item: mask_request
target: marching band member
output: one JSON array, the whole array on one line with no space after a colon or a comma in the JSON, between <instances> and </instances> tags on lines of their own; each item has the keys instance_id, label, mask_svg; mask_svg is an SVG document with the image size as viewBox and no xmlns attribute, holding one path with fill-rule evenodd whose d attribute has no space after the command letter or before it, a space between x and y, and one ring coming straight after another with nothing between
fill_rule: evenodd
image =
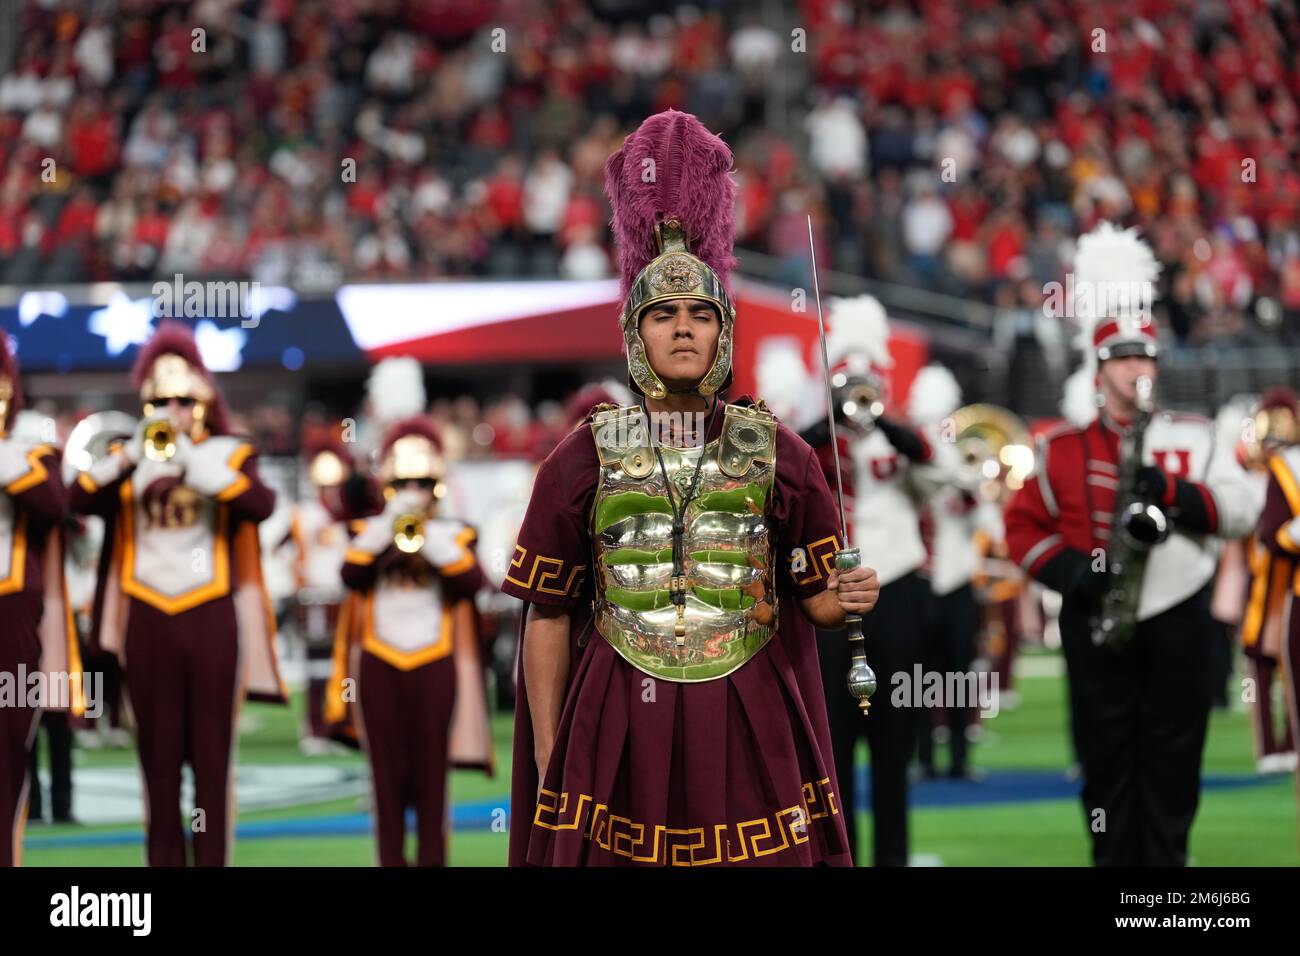
<instances>
[{"instance_id":1,"label":"marching band member","mask_svg":"<svg viewBox=\"0 0 1300 956\"><path fill-rule=\"evenodd\" d=\"M873 855L876 866L906 866L908 861L907 778L918 718L909 693L901 704L895 697L897 674L911 680L922 653L922 633L930 599L929 586L920 573L927 554L921 537L919 505L952 475L952 460L922 431L886 414L891 405L885 376L894 364L887 347L888 325L883 307L871 296L833 300L828 318L827 349L837 396L834 404L844 426L837 434L838 451L831 451L828 425L822 421L801 433L816 451L827 481L835 481L834 454L839 453L850 541L874 561L880 584L880 600L866 627L866 654L882 683L865 722L850 698L841 692L850 655L842 633L831 630L818 631L819 654L843 807L857 806L853 755L858 738L865 733L871 752ZM856 832L851 826L848 836L856 854Z\"/></svg>"},{"instance_id":2,"label":"marching band member","mask_svg":"<svg viewBox=\"0 0 1300 956\"><path fill-rule=\"evenodd\" d=\"M1252 710L1259 772L1266 773L1296 769L1296 724L1288 706L1281 715L1282 740L1277 733L1278 720L1272 703L1274 680L1280 680L1290 696L1289 667L1286 663L1289 606L1295 578L1295 558L1281 545L1274 528L1272 543L1262 536L1263 525L1244 541L1251 578L1245 613L1241 619L1241 639L1254 681ZM1261 398L1253 424L1254 434L1249 442L1251 474L1263 484L1266 494L1271 483L1285 492L1284 480L1290 475L1285 458L1273 461L1300 441L1300 404L1294 391L1284 386L1268 390ZM1264 516L1270 521L1277 520L1277 509Z\"/></svg>"},{"instance_id":3,"label":"marching band member","mask_svg":"<svg viewBox=\"0 0 1300 956\"><path fill-rule=\"evenodd\" d=\"M188 761L195 776L195 805L190 821L194 866L228 865L235 814L232 773L236 721L242 696L285 703L287 694L279 676L274 621L262 579L257 524L271 514L275 496L258 477L255 446L229 432L226 403L200 356L192 332L180 322L164 320L140 352L131 375L144 411L134 435L77 477L70 489L72 510L105 518L105 549L99 564L91 643L116 653L125 670L147 798L146 823L147 860L150 866L185 866L186 844L180 810L182 764Z\"/></svg>"},{"instance_id":4,"label":"marching band member","mask_svg":"<svg viewBox=\"0 0 1300 956\"><path fill-rule=\"evenodd\" d=\"M0 816L6 831L0 842L0 868L19 864L29 788L28 755L43 709L80 713L85 705L82 672L75 629L70 618L63 571L65 495L60 475L60 454L50 444L16 435L13 428L23 401L18 365L9 348L7 336L0 332L0 613L7 624L0 635L0 672L11 680L7 691L0 693ZM32 699L30 675L45 673L43 699Z\"/></svg>"},{"instance_id":5,"label":"marching band member","mask_svg":"<svg viewBox=\"0 0 1300 956\"><path fill-rule=\"evenodd\" d=\"M1259 503L1229 443L1217 442L1213 423L1198 416L1149 409L1146 397L1158 374L1156 337L1149 307L1159 263L1135 232L1103 223L1078 243L1075 289L1087 292L1075 310L1091 327L1091 358L1081 374L1093 379L1101 411L1089 425L1060 425L1039 443L1036 475L1015 495L1006 516L1009 551L1027 573L1063 596L1060 624L1068 671L1074 737L1084 773L1083 804L1096 865L1183 865L1199 796L1201 759L1211 700L1212 651L1209 594L1219 551L1218 540L1245 534L1259 513ZM1135 516L1116 521L1117 506L1132 500ZM1125 459L1120 449L1142 447L1142 459ZM1168 537L1144 552L1140 542L1160 540L1162 526ZM1135 576L1143 554L1147 554L1144 576Z\"/></svg>"},{"instance_id":6,"label":"marching band member","mask_svg":"<svg viewBox=\"0 0 1300 956\"><path fill-rule=\"evenodd\" d=\"M1289 592L1286 608L1285 631L1278 656L1284 683L1287 713L1293 731L1300 730L1300 676L1296 673L1300 665L1300 444L1291 443L1280 447L1268 457L1269 478L1264 505L1257 529L1258 539L1273 558L1281 564ZM1300 767L1296 767L1296 784L1300 796ZM1264 687L1256 687L1256 693L1262 696Z\"/></svg>"},{"instance_id":7,"label":"marching band member","mask_svg":"<svg viewBox=\"0 0 1300 956\"><path fill-rule=\"evenodd\" d=\"M924 570L932 594L924 624L921 654L924 672L968 674L975 659L981 616L971 581L979 565L978 537L988 520L988 504L980 498L985 476L978 472L961 474L958 479L939 487L922 505L922 527L929 555ZM924 776L934 777L933 730L947 728L950 754L949 776L958 780L970 777L967 728L972 714L977 713L977 701L949 701L935 714L921 715L917 730L918 758ZM953 427L951 416L961 405L961 390L953 374L943 365L931 364L919 370L909 392L908 417L913 425L936 430ZM956 457L958 435L944 432L937 453Z\"/></svg>"},{"instance_id":8,"label":"marching band member","mask_svg":"<svg viewBox=\"0 0 1300 956\"><path fill-rule=\"evenodd\" d=\"M847 865L847 810L836 779L811 626L838 627L847 611L866 612L875 599L873 577L866 567L839 573L831 566L841 543L835 505L812 450L750 397L718 402L730 382L735 313L727 283L734 242L732 156L727 146L690 115L669 109L645 120L604 167L620 254L624 303L620 322L628 350L629 382L644 404L603 408L563 440L541 466L503 590L525 603L515 734L510 860L513 865ZM835 692L847 697L843 671Z\"/></svg>"},{"instance_id":9,"label":"marching band member","mask_svg":"<svg viewBox=\"0 0 1300 956\"><path fill-rule=\"evenodd\" d=\"M334 656L334 669L326 699L326 720L357 737L370 763L378 861L381 866L405 866L405 811L415 807L418 839L417 866L441 866L446 862L448 765L492 771L492 749L474 596L485 582L474 552L475 530L458 520L436 516L437 505L446 477L440 442L431 422L418 417L394 422L381 444L379 474L387 503L381 515L352 522L355 533L342 566L342 582L352 592L341 611Z\"/></svg>"},{"instance_id":10,"label":"marching band member","mask_svg":"<svg viewBox=\"0 0 1300 956\"><path fill-rule=\"evenodd\" d=\"M342 440L319 441L306 447L307 479L316 495L306 496L294 504L289 536L293 546L293 561L295 630L304 647L307 673L306 727L302 737L302 748L309 753L322 752L332 730L325 718L325 697L330 675L334 641L344 591L339 573L349 546L348 522L379 510L367 476L362 474Z\"/></svg>"}]
</instances>

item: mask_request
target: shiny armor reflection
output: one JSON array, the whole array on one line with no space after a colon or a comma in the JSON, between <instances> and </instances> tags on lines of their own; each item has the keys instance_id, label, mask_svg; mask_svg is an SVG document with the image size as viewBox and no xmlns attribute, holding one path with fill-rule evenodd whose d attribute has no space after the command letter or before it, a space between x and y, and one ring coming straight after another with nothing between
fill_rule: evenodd
<instances>
[{"instance_id":1,"label":"shiny armor reflection","mask_svg":"<svg viewBox=\"0 0 1300 956\"><path fill-rule=\"evenodd\" d=\"M591 517L596 585L595 618L598 631L624 659L648 675L678 682L698 682L721 678L743 665L770 639L778 620L772 572L772 544L768 515L775 474L776 421L764 408L727 405L720 437L699 449L659 448L665 468L660 470L643 408L608 408L597 413L591 426L602 466ZM673 485L674 500L681 501L697 468L704 469L683 520L685 634L677 636L678 610L673 604L673 515L663 473Z\"/></svg>"}]
</instances>

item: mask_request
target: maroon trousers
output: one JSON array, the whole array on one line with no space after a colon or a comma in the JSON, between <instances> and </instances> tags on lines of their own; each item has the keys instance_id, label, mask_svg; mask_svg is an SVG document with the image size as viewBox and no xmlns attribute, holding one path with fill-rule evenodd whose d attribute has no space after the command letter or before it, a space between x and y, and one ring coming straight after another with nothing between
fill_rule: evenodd
<instances>
[{"instance_id":1,"label":"maroon trousers","mask_svg":"<svg viewBox=\"0 0 1300 956\"><path fill-rule=\"evenodd\" d=\"M228 864L233 805L231 778L235 722L241 697L238 636L233 601L223 597L171 616L132 598L125 639L127 685L136 720L138 751L146 789L147 862L151 866L184 866L186 862L185 828L193 833L193 865L223 866ZM182 765L189 762L195 781L195 812L183 828L180 808Z\"/></svg>"},{"instance_id":2,"label":"maroon trousers","mask_svg":"<svg viewBox=\"0 0 1300 956\"><path fill-rule=\"evenodd\" d=\"M1274 676L1280 676L1285 683L1285 674L1279 674L1279 660L1261 655L1251 655L1249 659L1256 688L1256 698L1253 710L1256 734L1257 757L1294 750L1290 717L1285 706L1282 713L1283 740L1279 743L1277 731L1278 724L1272 701L1272 691Z\"/></svg>"},{"instance_id":3,"label":"maroon trousers","mask_svg":"<svg viewBox=\"0 0 1300 956\"><path fill-rule=\"evenodd\" d=\"M417 866L444 866L446 850L449 733L456 688L454 661L451 656L403 672L366 651L361 651L357 692L362 721L362 739L371 768L378 857L380 866L405 866L405 808L415 807L418 841Z\"/></svg>"},{"instance_id":4,"label":"maroon trousers","mask_svg":"<svg viewBox=\"0 0 1300 956\"><path fill-rule=\"evenodd\" d=\"M28 789L27 754L39 719L40 709L27 706L28 682L19 680L21 667L28 676L39 668L41 650L38 628L42 605L40 595L32 592L18 592L0 598L0 618L5 624L0 630L0 671L12 685L16 698L12 707L7 700L0 708L0 826L5 827L0 843L0 867L15 866L19 858Z\"/></svg>"}]
</instances>

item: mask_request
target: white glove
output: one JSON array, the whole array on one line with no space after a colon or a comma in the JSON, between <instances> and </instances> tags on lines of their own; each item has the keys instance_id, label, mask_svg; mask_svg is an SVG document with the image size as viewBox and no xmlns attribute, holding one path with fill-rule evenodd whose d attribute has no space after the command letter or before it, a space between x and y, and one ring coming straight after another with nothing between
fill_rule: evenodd
<instances>
[{"instance_id":1,"label":"white glove","mask_svg":"<svg viewBox=\"0 0 1300 956\"><path fill-rule=\"evenodd\" d=\"M144 430L156 419L142 418L138 424L134 434L122 447L124 453L128 461L133 465L138 465L144 457Z\"/></svg>"},{"instance_id":2,"label":"white glove","mask_svg":"<svg viewBox=\"0 0 1300 956\"><path fill-rule=\"evenodd\" d=\"M435 569L442 569L462 561L467 555L467 549L455 539L463 533L466 527L462 522L445 520L426 523L424 531L424 543L421 550L422 555Z\"/></svg>"},{"instance_id":3,"label":"white glove","mask_svg":"<svg viewBox=\"0 0 1300 956\"><path fill-rule=\"evenodd\" d=\"M175 451L170 461L183 469L192 462L194 445L189 435L181 431L177 430L175 434Z\"/></svg>"},{"instance_id":4,"label":"white glove","mask_svg":"<svg viewBox=\"0 0 1300 956\"><path fill-rule=\"evenodd\" d=\"M185 470L184 484L208 498L213 498L233 485L240 477L240 473L229 466L228 461L231 450L230 443L209 441L196 446L187 435L177 434L177 450L171 462L180 464Z\"/></svg>"},{"instance_id":5,"label":"white glove","mask_svg":"<svg viewBox=\"0 0 1300 956\"><path fill-rule=\"evenodd\" d=\"M96 487L101 488L108 486L118 479L123 473L133 468L135 464L130 459L124 444L122 452L115 452L106 455L96 462L85 472Z\"/></svg>"},{"instance_id":6,"label":"white glove","mask_svg":"<svg viewBox=\"0 0 1300 956\"><path fill-rule=\"evenodd\" d=\"M366 520L366 527L352 540L352 547L368 554L379 555L393 543L393 525L398 516L419 510L419 492L404 491L398 493L388 501L383 512L377 516Z\"/></svg>"},{"instance_id":7,"label":"white glove","mask_svg":"<svg viewBox=\"0 0 1300 956\"><path fill-rule=\"evenodd\" d=\"M27 457L30 446L12 439L0 439L0 487L6 487L31 471L32 467Z\"/></svg>"}]
</instances>

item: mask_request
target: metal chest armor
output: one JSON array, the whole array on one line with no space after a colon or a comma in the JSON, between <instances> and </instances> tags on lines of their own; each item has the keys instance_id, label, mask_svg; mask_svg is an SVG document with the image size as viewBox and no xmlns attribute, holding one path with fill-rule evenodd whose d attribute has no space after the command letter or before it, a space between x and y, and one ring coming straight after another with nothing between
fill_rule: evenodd
<instances>
[{"instance_id":1,"label":"metal chest armor","mask_svg":"<svg viewBox=\"0 0 1300 956\"><path fill-rule=\"evenodd\" d=\"M602 636L625 660L648 675L678 682L702 682L726 676L745 664L770 639L778 623L772 575L772 543L768 514L775 478L776 420L761 404L754 407L726 405L720 437L695 450L659 446L664 468L659 467L645 411L639 406L601 409L590 422L601 467L590 519L595 585L595 624ZM673 574L673 504L686 498L696 467L701 469L695 494L681 521L683 575ZM664 472L673 484L672 502L666 492ZM685 600L674 603L675 589Z\"/></svg>"}]
</instances>

